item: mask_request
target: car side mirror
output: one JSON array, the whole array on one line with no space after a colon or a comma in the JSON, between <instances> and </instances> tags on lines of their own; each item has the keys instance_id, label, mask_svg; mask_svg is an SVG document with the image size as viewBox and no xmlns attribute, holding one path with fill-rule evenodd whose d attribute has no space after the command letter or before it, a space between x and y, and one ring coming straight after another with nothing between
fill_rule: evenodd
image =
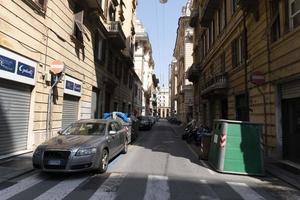
<instances>
[{"instance_id":1,"label":"car side mirror","mask_svg":"<svg viewBox=\"0 0 300 200\"><path fill-rule=\"evenodd\" d=\"M109 131L109 135L114 135L118 132L115 131Z\"/></svg>"},{"instance_id":2,"label":"car side mirror","mask_svg":"<svg viewBox=\"0 0 300 200\"><path fill-rule=\"evenodd\" d=\"M62 135L62 130L60 130L56 133L59 135Z\"/></svg>"}]
</instances>

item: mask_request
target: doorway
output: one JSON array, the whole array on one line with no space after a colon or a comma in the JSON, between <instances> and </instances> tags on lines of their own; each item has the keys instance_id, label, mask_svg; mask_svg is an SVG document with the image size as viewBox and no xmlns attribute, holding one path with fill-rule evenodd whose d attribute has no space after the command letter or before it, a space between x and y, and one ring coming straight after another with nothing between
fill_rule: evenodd
<instances>
[{"instance_id":1,"label":"doorway","mask_svg":"<svg viewBox=\"0 0 300 200\"><path fill-rule=\"evenodd\" d=\"M286 99L282 101L282 119L283 125L282 123L283 133L283 158L297 163L300 163L300 147L299 143L300 139L300 98L296 98L292 99Z\"/></svg>"}]
</instances>

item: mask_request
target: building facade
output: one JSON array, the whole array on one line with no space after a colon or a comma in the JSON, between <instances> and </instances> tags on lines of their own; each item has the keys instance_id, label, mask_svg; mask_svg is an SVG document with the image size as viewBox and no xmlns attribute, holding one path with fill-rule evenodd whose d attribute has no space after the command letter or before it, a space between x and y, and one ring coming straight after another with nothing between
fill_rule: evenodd
<instances>
[{"instance_id":1,"label":"building facade","mask_svg":"<svg viewBox=\"0 0 300 200\"><path fill-rule=\"evenodd\" d=\"M171 116L170 96L169 87L164 87L164 84L161 88L160 86L159 89L157 97L157 108L158 116L161 118L165 118Z\"/></svg>"},{"instance_id":2,"label":"building facade","mask_svg":"<svg viewBox=\"0 0 300 200\"><path fill-rule=\"evenodd\" d=\"M143 25L140 20L136 19L135 24L135 33L136 31L135 40L135 47L134 60L135 64L134 69L136 73L142 82L143 93L142 96L142 109L141 114L144 115L152 115L152 106L151 99L153 95L153 92L155 88L153 79L154 71L154 61L152 55L152 47L147 33Z\"/></svg>"},{"instance_id":3,"label":"building facade","mask_svg":"<svg viewBox=\"0 0 300 200\"><path fill-rule=\"evenodd\" d=\"M191 1L188 1L186 5L182 10L182 16L179 18L178 23L177 36L173 54L174 60L171 65L173 66L175 75L174 78L177 94L175 93L172 99L176 98L177 107L176 114L179 119L180 120L185 123L189 122L193 117L193 88L192 83L188 80L186 75L188 68L192 65L193 61L193 55L192 57L193 49L193 29L189 26L190 15L190 11L189 7L191 6Z\"/></svg>"},{"instance_id":4,"label":"building facade","mask_svg":"<svg viewBox=\"0 0 300 200\"><path fill-rule=\"evenodd\" d=\"M194 111L199 113L199 118L202 123L212 126L213 120L221 118L255 122L264 124L263 143L265 148L266 156L278 159L289 160L300 164L299 155L299 147L296 143L299 133L299 124L297 120L300 115L299 107L300 87L300 58L300 42L300 9L299 2L294 0L254 1L246 0L242 1L228 0L216 1L206 0L200 1L194 0L193 3L190 23L194 30L194 61L188 72L188 77L194 84L194 91L200 95L194 97L199 105L199 109Z\"/></svg>"},{"instance_id":5,"label":"building facade","mask_svg":"<svg viewBox=\"0 0 300 200\"><path fill-rule=\"evenodd\" d=\"M108 0L97 1L93 0L82 1L76 0L48 1L23 0L17 1L0 1L0 114L1 124L5 124L0 130L0 157L5 157L29 151L45 140L55 135L58 131L77 119L100 118L104 112L109 112L115 110L129 112L133 111L135 94L133 92L134 83L140 83L133 68L134 26L133 22L136 6L136 1ZM57 65L64 66L64 71L57 74L51 72Z\"/></svg>"}]
</instances>

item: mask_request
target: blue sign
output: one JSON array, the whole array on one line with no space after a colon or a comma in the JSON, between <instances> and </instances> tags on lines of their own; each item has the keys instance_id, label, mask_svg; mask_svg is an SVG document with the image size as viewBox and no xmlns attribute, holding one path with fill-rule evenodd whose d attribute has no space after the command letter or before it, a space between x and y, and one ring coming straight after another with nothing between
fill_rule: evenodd
<instances>
[{"instance_id":1,"label":"blue sign","mask_svg":"<svg viewBox=\"0 0 300 200\"><path fill-rule=\"evenodd\" d=\"M22 63L23 62L18 62L17 74L23 76L30 78L32 78L33 80L35 73L35 68L26 64Z\"/></svg>"},{"instance_id":2,"label":"blue sign","mask_svg":"<svg viewBox=\"0 0 300 200\"><path fill-rule=\"evenodd\" d=\"M82 85L78 84L75 83L74 91L80 92L81 90L81 86Z\"/></svg>"},{"instance_id":3,"label":"blue sign","mask_svg":"<svg viewBox=\"0 0 300 200\"><path fill-rule=\"evenodd\" d=\"M66 80L66 87L65 85L66 89L73 90L74 88L74 83L70 81Z\"/></svg>"},{"instance_id":4,"label":"blue sign","mask_svg":"<svg viewBox=\"0 0 300 200\"><path fill-rule=\"evenodd\" d=\"M10 72L15 73L16 64L16 60L0 55L0 70L4 70Z\"/></svg>"}]
</instances>

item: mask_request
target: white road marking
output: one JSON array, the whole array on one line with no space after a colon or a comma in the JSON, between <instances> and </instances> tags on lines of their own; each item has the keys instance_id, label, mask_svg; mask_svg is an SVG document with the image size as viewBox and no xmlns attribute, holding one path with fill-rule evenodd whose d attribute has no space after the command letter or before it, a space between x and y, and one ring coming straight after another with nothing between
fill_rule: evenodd
<instances>
[{"instance_id":1,"label":"white road marking","mask_svg":"<svg viewBox=\"0 0 300 200\"><path fill-rule=\"evenodd\" d=\"M36 198L35 200L55 200L62 199L75 189L78 186L88 178L89 177L84 177L80 178L70 178L63 181L62 181L58 184L41 195Z\"/></svg>"},{"instance_id":2,"label":"white road marking","mask_svg":"<svg viewBox=\"0 0 300 200\"><path fill-rule=\"evenodd\" d=\"M206 168L210 174L215 175L216 173L210 169L210 168L204 161L200 160L201 164L205 167L206 167Z\"/></svg>"},{"instance_id":3,"label":"white road marking","mask_svg":"<svg viewBox=\"0 0 300 200\"><path fill-rule=\"evenodd\" d=\"M248 200L263 200L266 198L264 198L249 187L247 184L243 183L230 182L226 182L228 185L240 195L241 195L243 199Z\"/></svg>"},{"instance_id":4,"label":"white road marking","mask_svg":"<svg viewBox=\"0 0 300 200\"><path fill-rule=\"evenodd\" d=\"M149 175L148 178L144 200L166 200L170 199L170 193L168 183L168 177L164 176L153 175Z\"/></svg>"},{"instance_id":5,"label":"white road marking","mask_svg":"<svg viewBox=\"0 0 300 200\"><path fill-rule=\"evenodd\" d=\"M39 175L37 174L35 174L31 176L24 179L12 186L0 191L0 199L4 200L7 199L8 199L17 194L41 182L43 180L37 176Z\"/></svg>"},{"instance_id":6,"label":"white road marking","mask_svg":"<svg viewBox=\"0 0 300 200\"><path fill-rule=\"evenodd\" d=\"M121 174L113 173L108 178L98 189L93 195L90 199L91 200L100 200L98 199L105 200L112 200L116 198L118 188L124 179L125 175Z\"/></svg>"},{"instance_id":7,"label":"white road marking","mask_svg":"<svg viewBox=\"0 0 300 200\"><path fill-rule=\"evenodd\" d=\"M200 180L200 182L208 187L210 192L211 192L211 195L212 193L214 197L210 196L207 196L201 195L200 199L216 200L220 200L220 197L219 199L213 190L208 184L207 180Z\"/></svg>"}]
</instances>

